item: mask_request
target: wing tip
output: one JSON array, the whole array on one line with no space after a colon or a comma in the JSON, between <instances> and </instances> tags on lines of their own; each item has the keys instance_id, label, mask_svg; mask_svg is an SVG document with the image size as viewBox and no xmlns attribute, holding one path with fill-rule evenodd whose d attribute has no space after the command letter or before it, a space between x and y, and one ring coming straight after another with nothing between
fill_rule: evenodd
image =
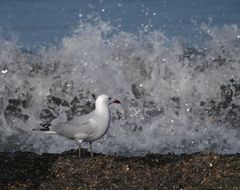
<instances>
[{"instance_id":1,"label":"wing tip","mask_svg":"<svg viewBox=\"0 0 240 190\"><path fill-rule=\"evenodd\" d=\"M46 132L50 131L50 128L51 124L45 123L40 123L40 126L43 128L36 128L31 130L36 131L42 131Z\"/></svg>"}]
</instances>

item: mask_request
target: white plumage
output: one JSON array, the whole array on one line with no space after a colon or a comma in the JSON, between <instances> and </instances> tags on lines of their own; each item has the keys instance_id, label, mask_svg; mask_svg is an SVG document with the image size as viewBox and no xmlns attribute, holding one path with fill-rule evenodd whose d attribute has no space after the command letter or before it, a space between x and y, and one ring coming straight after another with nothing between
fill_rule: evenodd
<instances>
[{"instance_id":1,"label":"white plumage","mask_svg":"<svg viewBox=\"0 0 240 190\"><path fill-rule=\"evenodd\" d=\"M70 121L56 124L48 126L42 129L43 132L43 130L48 133L53 133L66 137L66 138L78 141L79 145L79 158L81 155L81 143L84 141L90 142L91 156L93 156L92 149L92 141L94 141L102 137L107 131L109 127L110 123L110 116L109 105L113 103L120 103L120 101L115 99L113 101L109 96L105 95L101 95L99 96L98 96L95 102L95 110L91 112L88 114L81 116L75 118Z\"/></svg>"}]
</instances>

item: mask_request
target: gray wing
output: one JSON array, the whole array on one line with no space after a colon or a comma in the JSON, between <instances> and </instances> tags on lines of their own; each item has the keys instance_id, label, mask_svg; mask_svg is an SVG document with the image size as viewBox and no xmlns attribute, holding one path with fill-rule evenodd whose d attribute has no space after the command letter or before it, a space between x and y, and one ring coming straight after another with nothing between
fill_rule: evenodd
<instances>
[{"instance_id":1,"label":"gray wing","mask_svg":"<svg viewBox=\"0 0 240 190\"><path fill-rule=\"evenodd\" d=\"M64 136L71 139L85 139L91 136L95 131L95 127L92 125L90 120L92 115L90 114L80 117L78 117L68 122L62 123L57 124L50 127L50 130L55 132L60 135Z\"/></svg>"}]
</instances>

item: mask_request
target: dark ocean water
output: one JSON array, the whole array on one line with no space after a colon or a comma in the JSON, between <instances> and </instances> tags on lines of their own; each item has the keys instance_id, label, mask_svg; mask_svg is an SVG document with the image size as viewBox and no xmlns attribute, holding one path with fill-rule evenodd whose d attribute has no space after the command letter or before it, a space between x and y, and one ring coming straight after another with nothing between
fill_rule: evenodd
<instances>
[{"instance_id":1,"label":"dark ocean water","mask_svg":"<svg viewBox=\"0 0 240 190\"><path fill-rule=\"evenodd\" d=\"M240 0L224 1L192 1L188 0L180 1L138 1L132 0L112 1L108 0L94 1L79 1L75 0L67 1L30 1L26 0L10 1L2 0L0 4L0 129L0 150L14 151L18 150L39 152L60 152L75 147L75 143L61 137L35 133L30 130L43 122L50 122L56 118L63 121L88 112L93 109L94 97L102 93L108 94L121 100L123 105L111 108L112 112L111 128L104 138L94 143L94 150L98 152L125 154L143 154L149 151L159 153L190 153L198 151L211 150L220 153L233 153L240 152L240 131L239 127L240 109L240 78L239 74L240 64Z\"/></svg>"},{"instance_id":2,"label":"dark ocean water","mask_svg":"<svg viewBox=\"0 0 240 190\"><path fill-rule=\"evenodd\" d=\"M136 34L143 31L154 31L159 30L164 33L167 37L174 38L182 38L186 41L199 43L202 38L200 28L203 23L218 27L231 24L239 24L240 20L240 0L232 0L226 1L222 0L216 1L210 1L204 0L200 1L182 0L165 1L155 0L98 0L82 1L76 0L66 1L60 0L44 1L12 0L10 1L4 0L0 2L0 26L3 37L10 38L14 36L18 38L21 45L31 47L40 45L49 46L52 44L59 44L64 37L69 36L81 21L91 22L94 18L99 17L104 21L117 28L117 30L129 32Z\"/></svg>"}]
</instances>

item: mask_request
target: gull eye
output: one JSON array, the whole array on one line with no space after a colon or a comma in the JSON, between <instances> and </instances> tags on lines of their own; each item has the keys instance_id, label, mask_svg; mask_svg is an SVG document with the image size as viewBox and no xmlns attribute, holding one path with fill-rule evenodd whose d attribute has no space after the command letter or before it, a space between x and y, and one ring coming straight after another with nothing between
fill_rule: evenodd
<instances>
[{"instance_id":1,"label":"gull eye","mask_svg":"<svg viewBox=\"0 0 240 190\"><path fill-rule=\"evenodd\" d=\"M111 97L109 97L108 99L110 102L111 98Z\"/></svg>"}]
</instances>

